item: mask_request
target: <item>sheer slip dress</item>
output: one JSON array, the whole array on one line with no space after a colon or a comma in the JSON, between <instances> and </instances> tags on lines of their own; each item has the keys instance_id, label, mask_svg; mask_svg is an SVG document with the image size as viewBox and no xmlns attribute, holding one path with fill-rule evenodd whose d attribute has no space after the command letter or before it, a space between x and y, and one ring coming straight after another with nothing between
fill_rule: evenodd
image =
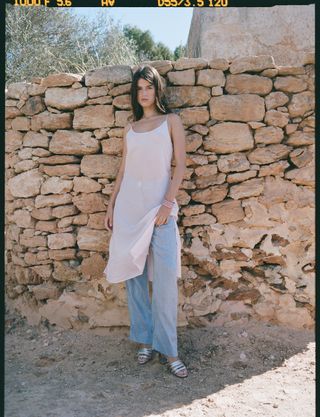
<instances>
[{"instance_id":1,"label":"sheer slip dress","mask_svg":"<svg viewBox=\"0 0 320 417\"><path fill-rule=\"evenodd\" d=\"M171 177L171 163L173 152L173 147L169 131L167 116L165 120L156 128L146 132L135 132L131 127L124 138L127 144L127 151L124 175L115 202L113 213L113 227L109 245L109 255L108 262L104 271L107 281L114 283L122 282L142 274L147 261L148 280L153 282L153 265L150 253L150 244L155 224L155 218L167 191ZM177 247L177 280L181 275L181 243L177 221L179 208L176 199L170 213L175 219L175 235Z\"/></svg>"}]
</instances>

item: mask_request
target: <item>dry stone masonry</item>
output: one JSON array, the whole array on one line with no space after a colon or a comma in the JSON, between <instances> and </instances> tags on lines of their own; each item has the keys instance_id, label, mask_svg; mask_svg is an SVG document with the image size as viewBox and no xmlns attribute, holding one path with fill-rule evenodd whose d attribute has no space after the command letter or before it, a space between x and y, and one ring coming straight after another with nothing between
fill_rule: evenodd
<instances>
[{"instance_id":1,"label":"dry stone masonry","mask_svg":"<svg viewBox=\"0 0 320 417\"><path fill-rule=\"evenodd\" d=\"M176 61L149 61L161 74L170 106L182 119L186 133L187 167L177 198L180 208L178 224L182 243L182 277L179 281L179 325L218 325L245 322L251 317L300 328L312 328L314 324L314 127L314 55L308 54L303 65L298 67L276 66L272 56L250 56L236 59L230 62L225 59L182 58ZM64 328L93 328L101 326L129 325L125 284L108 284L102 273L107 261L110 232L105 229L104 217L121 160L123 129L131 115L130 90L134 67L120 65L101 68L82 74L55 74L9 85L6 92L6 205L5 210L6 232L6 301L8 308L16 309L33 324L46 320Z\"/></svg>"}]
</instances>

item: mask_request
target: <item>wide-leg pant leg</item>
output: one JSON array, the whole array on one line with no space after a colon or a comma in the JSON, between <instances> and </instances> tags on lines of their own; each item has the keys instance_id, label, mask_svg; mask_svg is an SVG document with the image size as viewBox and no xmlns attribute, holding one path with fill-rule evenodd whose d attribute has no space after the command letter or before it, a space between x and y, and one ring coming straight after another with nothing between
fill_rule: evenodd
<instances>
[{"instance_id":1,"label":"wide-leg pant leg","mask_svg":"<svg viewBox=\"0 0 320 417\"><path fill-rule=\"evenodd\" d=\"M177 282L177 247L175 225L176 220L173 216L169 216L167 223L159 226L155 226L151 241L150 248L153 264L154 273L152 285L152 303L153 341L152 348L165 355L174 357L178 356L177 341L178 285Z\"/></svg>"},{"instance_id":2,"label":"wide-leg pant leg","mask_svg":"<svg viewBox=\"0 0 320 417\"><path fill-rule=\"evenodd\" d=\"M146 344L152 344L153 327L152 322L152 313L149 292L147 270L147 262L146 262L143 273L140 275L130 279L126 280L128 307L130 318L130 330L129 339L135 342Z\"/></svg>"}]
</instances>

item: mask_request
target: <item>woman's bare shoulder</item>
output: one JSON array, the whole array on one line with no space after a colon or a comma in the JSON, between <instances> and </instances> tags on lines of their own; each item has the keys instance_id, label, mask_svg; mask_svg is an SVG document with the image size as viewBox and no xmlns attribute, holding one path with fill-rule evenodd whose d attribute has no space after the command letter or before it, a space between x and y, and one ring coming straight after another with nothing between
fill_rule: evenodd
<instances>
[{"instance_id":1,"label":"woman's bare shoulder","mask_svg":"<svg viewBox=\"0 0 320 417\"><path fill-rule=\"evenodd\" d=\"M170 127L174 127L172 128L179 127L183 127L182 121L180 116L178 114L174 113L169 113L168 116L169 123Z\"/></svg>"},{"instance_id":2,"label":"woman's bare shoulder","mask_svg":"<svg viewBox=\"0 0 320 417\"><path fill-rule=\"evenodd\" d=\"M130 129L132 125L132 122L127 122L127 124L125 125L123 134L126 135Z\"/></svg>"},{"instance_id":3,"label":"woman's bare shoulder","mask_svg":"<svg viewBox=\"0 0 320 417\"><path fill-rule=\"evenodd\" d=\"M170 120L172 124L182 124L182 121L180 116L178 115L180 114L174 113L170 113L168 114L169 120Z\"/></svg>"}]
</instances>

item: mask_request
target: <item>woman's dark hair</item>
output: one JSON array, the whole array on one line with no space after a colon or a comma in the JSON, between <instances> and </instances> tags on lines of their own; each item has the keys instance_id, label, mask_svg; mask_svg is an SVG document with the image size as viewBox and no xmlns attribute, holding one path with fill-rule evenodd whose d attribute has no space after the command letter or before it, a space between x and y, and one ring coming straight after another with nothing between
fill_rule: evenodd
<instances>
[{"instance_id":1,"label":"woman's dark hair","mask_svg":"<svg viewBox=\"0 0 320 417\"><path fill-rule=\"evenodd\" d=\"M143 115L143 111L142 107L138 102L137 98L138 88L138 80L142 78L155 86L155 103L158 110L162 113L167 114L172 112L169 108L164 92L162 81L160 76L157 70L150 65L146 64L147 65L139 66L133 75L133 78L131 88L131 103L133 111L133 117L135 122L141 119Z\"/></svg>"}]
</instances>

